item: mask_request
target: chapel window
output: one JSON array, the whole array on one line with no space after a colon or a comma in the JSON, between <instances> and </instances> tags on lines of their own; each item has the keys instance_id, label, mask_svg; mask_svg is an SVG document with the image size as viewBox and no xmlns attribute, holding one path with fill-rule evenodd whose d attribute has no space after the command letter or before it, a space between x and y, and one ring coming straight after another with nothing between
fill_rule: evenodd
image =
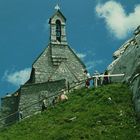
<instances>
[{"instance_id":1,"label":"chapel window","mask_svg":"<svg viewBox=\"0 0 140 140\"><path fill-rule=\"evenodd\" d=\"M61 24L60 20L56 20L56 38L60 43L61 41Z\"/></svg>"}]
</instances>

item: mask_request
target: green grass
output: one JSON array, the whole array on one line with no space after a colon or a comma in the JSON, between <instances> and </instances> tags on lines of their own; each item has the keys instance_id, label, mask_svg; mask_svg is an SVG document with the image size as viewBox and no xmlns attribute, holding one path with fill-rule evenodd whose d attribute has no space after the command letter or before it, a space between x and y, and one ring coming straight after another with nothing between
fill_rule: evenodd
<instances>
[{"instance_id":1,"label":"green grass","mask_svg":"<svg viewBox=\"0 0 140 140\"><path fill-rule=\"evenodd\" d=\"M0 140L83 140L126 140L140 140L140 125L136 122L135 118L135 114L133 109L132 100L131 102L132 95L127 86L122 84L112 84L106 86L100 87L96 89L84 89L77 90L73 92L69 95L69 100L65 102L57 104L56 108L50 108L45 112L41 114L36 115L12 126L1 132L0 133ZM76 118L72 120L71 118ZM111 100L108 99L111 98Z\"/></svg>"}]
</instances>

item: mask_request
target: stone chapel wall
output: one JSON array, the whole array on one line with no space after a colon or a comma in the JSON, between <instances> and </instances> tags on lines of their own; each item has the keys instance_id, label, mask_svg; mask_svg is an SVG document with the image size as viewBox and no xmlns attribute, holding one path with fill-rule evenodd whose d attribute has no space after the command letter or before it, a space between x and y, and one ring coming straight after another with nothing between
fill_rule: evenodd
<instances>
[{"instance_id":1,"label":"stone chapel wall","mask_svg":"<svg viewBox=\"0 0 140 140\"><path fill-rule=\"evenodd\" d=\"M19 110L23 112L22 113L23 117L29 116L39 111L41 111L41 107L42 103L40 100L45 99L43 98L49 97L56 94L62 89L66 88L66 84L64 79L62 80L55 81L49 82L33 84L30 84L22 86L21 89L20 93L21 95L20 97ZM50 105L52 101L53 97L46 100L48 101L48 105Z\"/></svg>"}]
</instances>

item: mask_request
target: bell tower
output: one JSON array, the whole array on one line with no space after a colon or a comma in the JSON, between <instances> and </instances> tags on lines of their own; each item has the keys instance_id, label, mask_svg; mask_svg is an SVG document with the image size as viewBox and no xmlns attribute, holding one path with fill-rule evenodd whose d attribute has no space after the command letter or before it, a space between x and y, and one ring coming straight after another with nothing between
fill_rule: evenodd
<instances>
[{"instance_id":1,"label":"bell tower","mask_svg":"<svg viewBox=\"0 0 140 140\"><path fill-rule=\"evenodd\" d=\"M60 10L59 6L57 5L56 4L54 14L50 17L49 21L50 29L50 39L47 47L36 60L33 64L33 67L31 77L30 79L35 83L41 83L49 81L54 81L64 79L68 82L70 83L74 83L83 79L84 75L83 71L87 68L85 66L84 64L78 57L68 44L66 36L66 19L65 17Z\"/></svg>"},{"instance_id":2,"label":"bell tower","mask_svg":"<svg viewBox=\"0 0 140 140\"><path fill-rule=\"evenodd\" d=\"M57 5L56 4L55 10L56 10L55 14L51 17L49 21L50 27L50 43L53 44L58 44L67 45L66 32L66 19L62 13L61 14L60 7Z\"/></svg>"}]
</instances>

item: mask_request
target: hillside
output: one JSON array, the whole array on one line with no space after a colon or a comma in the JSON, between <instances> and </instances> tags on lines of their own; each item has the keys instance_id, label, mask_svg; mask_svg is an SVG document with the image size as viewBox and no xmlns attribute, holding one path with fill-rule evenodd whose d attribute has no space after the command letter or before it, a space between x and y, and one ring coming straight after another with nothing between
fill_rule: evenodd
<instances>
[{"instance_id":1,"label":"hillside","mask_svg":"<svg viewBox=\"0 0 140 140\"><path fill-rule=\"evenodd\" d=\"M87 140L85 139L96 140L104 139L110 140L114 139L123 140L127 139L128 140L140 139L140 125L136 123L135 116L131 100L132 96L127 86L122 84L113 84L101 87L95 89L83 89L77 90L73 92L69 95L69 100L65 102L57 104L55 108L50 108L45 112L41 114L36 115L12 126L11 127L0 132L0 140L77 140L82 139Z\"/></svg>"}]
</instances>

